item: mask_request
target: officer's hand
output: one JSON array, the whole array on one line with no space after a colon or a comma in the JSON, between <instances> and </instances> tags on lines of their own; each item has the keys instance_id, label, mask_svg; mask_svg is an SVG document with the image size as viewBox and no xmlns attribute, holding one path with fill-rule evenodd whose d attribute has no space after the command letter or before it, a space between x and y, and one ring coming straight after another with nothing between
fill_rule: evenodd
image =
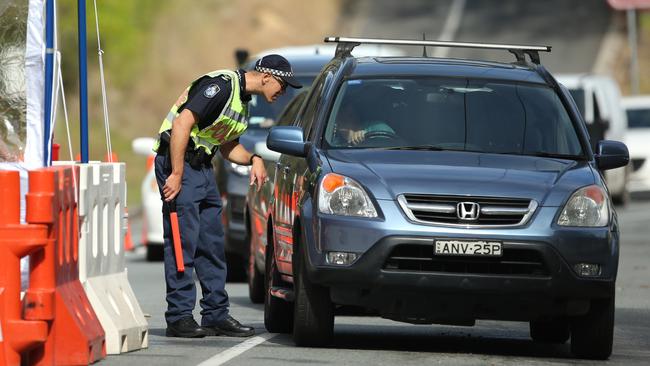
<instances>
[{"instance_id":1,"label":"officer's hand","mask_svg":"<svg viewBox=\"0 0 650 366\"><path fill-rule=\"evenodd\" d=\"M268 180L267 173L261 158L254 158L251 170L250 177L250 185L257 184L257 191L259 191L265 182L266 183Z\"/></svg>"},{"instance_id":2,"label":"officer's hand","mask_svg":"<svg viewBox=\"0 0 650 366\"><path fill-rule=\"evenodd\" d=\"M163 188L163 192L165 199L165 201L169 202L173 200L179 193L181 188L182 176L177 174L172 173L167 179Z\"/></svg>"}]
</instances>

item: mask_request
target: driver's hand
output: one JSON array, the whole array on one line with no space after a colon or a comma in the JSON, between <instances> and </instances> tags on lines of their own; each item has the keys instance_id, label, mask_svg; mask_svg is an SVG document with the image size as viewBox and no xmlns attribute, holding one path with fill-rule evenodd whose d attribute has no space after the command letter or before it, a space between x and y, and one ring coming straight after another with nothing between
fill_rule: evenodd
<instances>
[{"instance_id":1,"label":"driver's hand","mask_svg":"<svg viewBox=\"0 0 650 366\"><path fill-rule=\"evenodd\" d=\"M358 145L359 144L365 140L365 131L363 130L353 131L355 130L348 130L347 140L348 144L354 145Z\"/></svg>"}]
</instances>

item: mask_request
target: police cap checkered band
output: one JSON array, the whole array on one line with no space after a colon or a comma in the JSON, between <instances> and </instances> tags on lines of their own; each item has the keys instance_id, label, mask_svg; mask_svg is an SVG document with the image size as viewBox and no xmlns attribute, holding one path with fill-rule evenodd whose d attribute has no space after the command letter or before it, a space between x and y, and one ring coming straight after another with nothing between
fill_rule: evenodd
<instances>
[{"instance_id":1,"label":"police cap checkered band","mask_svg":"<svg viewBox=\"0 0 650 366\"><path fill-rule=\"evenodd\" d=\"M254 68L257 72L267 73L274 75L282 79L289 85L295 88L301 88L302 86L295 77L291 65L287 59L277 54L265 55L257 61Z\"/></svg>"},{"instance_id":2,"label":"police cap checkered band","mask_svg":"<svg viewBox=\"0 0 650 366\"><path fill-rule=\"evenodd\" d=\"M282 77L290 77L294 76L292 71L287 72L273 69L259 66L256 66L255 69L256 71L264 73L270 73L270 74Z\"/></svg>"}]
</instances>

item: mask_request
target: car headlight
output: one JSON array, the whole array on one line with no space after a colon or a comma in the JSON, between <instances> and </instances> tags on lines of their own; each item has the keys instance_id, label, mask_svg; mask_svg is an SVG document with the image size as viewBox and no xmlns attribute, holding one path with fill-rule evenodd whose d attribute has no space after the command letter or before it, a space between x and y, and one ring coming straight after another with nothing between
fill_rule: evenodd
<instances>
[{"instance_id":1,"label":"car headlight","mask_svg":"<svg viewBox=\"0 0 650 366\"><path fill-rule=\"evenodd\" d=\"M580 189L573 193L573 194L564 207L562 212L557 221L558 225L565 226L592 227L599 227L606 226L609 222L609 201L604 190L600 186L592 185Z\"/></svg>"},{"instance_id":2,"label":"car headlight","mask_svg":"<svg viewBox=\"0 0 650 366\"><path fill-rule=\"evenodd\" d=\"M348 216L371 217L377 217L377 212L367 193L357 182L350 178L337 174L329 173L321 180L318 198L319 211L322 213Z\"/></svg>"},{"instance_id":3,"label":"car headlight","mask_svg":"<svg viewBox=\"0 0 650 366\"><path fill-rule=\"evenodd\" d=\"M251 167L252 166L246 165L240 165L232 162L228 162L227 166L229 170L237 174L242 176L246 176L250 175Z\"/></svg>"}]
</instances>

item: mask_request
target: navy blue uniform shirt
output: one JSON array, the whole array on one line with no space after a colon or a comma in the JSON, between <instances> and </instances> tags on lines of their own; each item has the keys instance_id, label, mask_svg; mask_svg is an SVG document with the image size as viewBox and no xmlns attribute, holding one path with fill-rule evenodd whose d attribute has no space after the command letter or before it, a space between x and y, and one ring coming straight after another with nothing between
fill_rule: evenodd
<instances>
[{"instance_id":1,"label":"navy blue uniform shirt","mask_svg":"<svg viewBox=\"0 0 650 366\"><path fill-rule=\"evenodd\" d=\"M179 113L184 109L188 109L195 113L198 117L198 127L201 130L209 126L216 120L226 104L232 91L231 83L229 77L221 75L216 77L202 76L190 89L188 95L188 101L179 108ZM244 70L241 69L236 71L240 79L240 93L242 102L247 103L252 97L245 94L245 86Z\"/></svg>"}]
</instances>

